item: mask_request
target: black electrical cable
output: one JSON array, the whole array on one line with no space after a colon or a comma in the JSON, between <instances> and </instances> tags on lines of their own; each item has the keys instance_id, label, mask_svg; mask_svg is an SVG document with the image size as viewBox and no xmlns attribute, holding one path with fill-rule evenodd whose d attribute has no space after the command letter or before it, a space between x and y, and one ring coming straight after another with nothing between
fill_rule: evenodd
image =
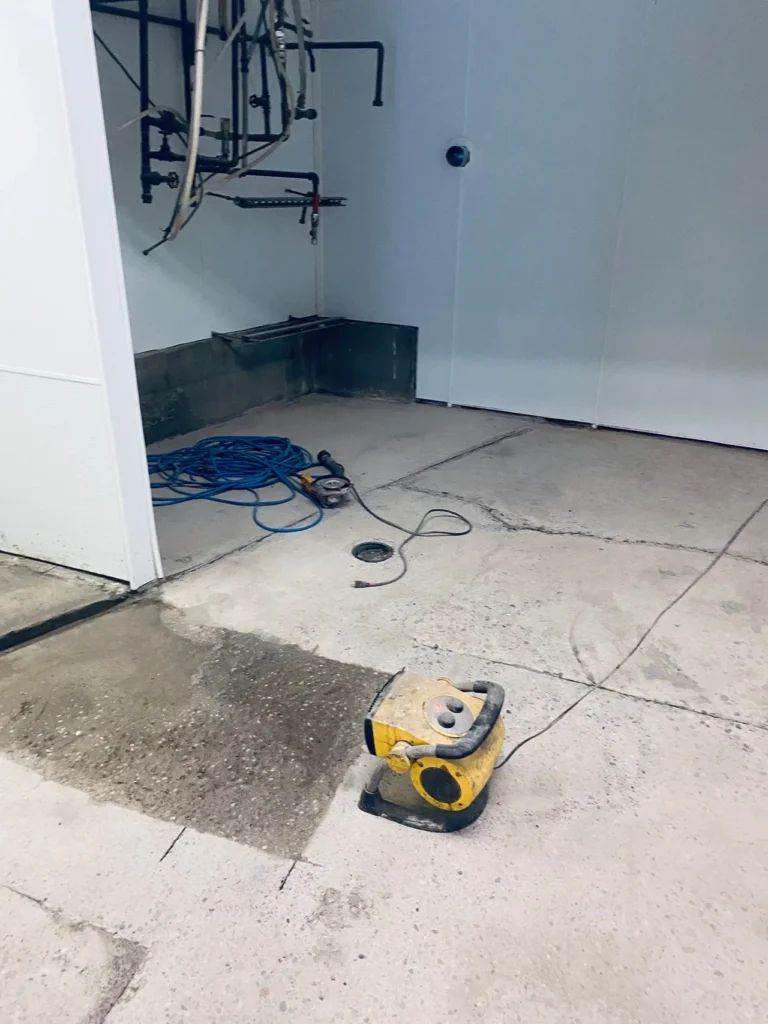
<instances>
[{"instance_id":1,"label":"black electrical cable","mask_svg":"<svg viewBox=\"0 0 768 1024\"><path fill-rule=\"evenodd\" d=\"M131 84L140 92L142 88L122 61L118 57L94 28L93 35L108 55L120 69ZM174 130L173 133L186 147L187 141L181 132ZM149 101L151 107L158 111L169 108L161 108L156 106L150 97Z\"/></svg>"},{"instance_id":2,"label":"black electrical cable","mask_svg":"<svg viewBox=\"0 0 768 1024\"><path fill-rule=\"evenodd\" d=\"M561 712L542 729L518 742L504 757L500 762L495 765L495 771L505 766L510 759L523 747L528 743L544 734L552 728L580 704L584 700L604 683L594 683L570 705Z\"/></svg>"},{"instance_id":3,"label":"black electrical cable","mask_svg":"<svg viewBox=\"0 0 768 1024\"><path fill-rule=\"evenodd\" d=\"M105 51L121 70L126 77L136 89L140 91L140 85L123 63L112 50L95 29L93 29L94 36ZM141 252L144 256L148 255L168 241L171 227L175 218L178 207L178 198L177 198L170 221L159 240L151 246ZM203 187L204 183L200 177L198 187L200 191L200 197L197 203L193 205L191 212L184 222L182 228L187 226L202 204L202 199L204 194ZM186 147L188 141L177 129L172 132ZM150 105L157 110L156 106L150 98Z\"/></svg>"},{"instance_id":4,"label":"black electrical cable","mask_svg":"<svg viewBox=\"0 0 768 1024\"><path fill-rule=\"evenodd\" d=\"M94 28L93 35L102 47L136 89L140 91L140 86L138 82L123 63Z\"/></svg>"},{"instance_id":5,"label":"black electrical cable","mask_svg":"<svg viewBox=\"0 0 768 1024\"><path fill-rule=\"evenodd\" d=\"M259 40L259 36L262 29L266 34L266 13L268 0L261 0L260 7L260 11L247 53L247 59L249 67L254 52Z\"/></svg>"},{"instance_id":6,"label":"black electrical cable","mask_svg":"<svg viewBox=\"0 0 768 1024\"><path fill-rule=\"evenodd\" d=\"M377 513L366 504L354 485L350 483L351 492L365 512L378 521L407 535L398 547L396 552L402 563L402 568L399 574L389 580L373 583L357 580L351 585L356 588L373 588L386 586L398 582L407 574L409 566L405 554L405 548L412 541L418 538L441 537L456 537L465 536L471 532L473 527L469 519L456 511L440 508L431 508L425 512L415 529L408 528L385 518ZM465 529L457 530L423 529L432 516L459 521L465 525Z\"/></svg>"},{"instance_id":7,"label":"black electrical cable","mask_svg":"<svg viewBox=\"0 0 768 1024\"><path fill-rule=\"evenodd\" d=\"M747 527L768 505L767 497L744 520L713 558L658 614L623 658L600 680L593 680L586 691L561 712L542 729L518 742L495 766L495 770L502 768L523 746L546 733L577 707L583 701L597 691L605 687L610 680L636 653L656 628L660 621L698 585L704 577L708 575L725 556L731 547Z\"/></svg>"}]
</instances>

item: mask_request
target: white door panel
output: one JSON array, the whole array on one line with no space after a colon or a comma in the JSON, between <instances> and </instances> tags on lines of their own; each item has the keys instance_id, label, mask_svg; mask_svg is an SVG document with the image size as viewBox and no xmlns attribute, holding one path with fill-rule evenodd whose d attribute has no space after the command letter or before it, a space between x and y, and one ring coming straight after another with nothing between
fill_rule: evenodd
<instances>
[{"instance_id":1,"label":"white door panel","mask_svg":"<svg viewBox=\"0 0 768 1024\"><path fill-rule=\"evenodd\" d=\"M634 125L597 417L601 423L768 449L768 62L768 7L760 0L667 0L652 7L644 69Z\"/></svg>"},{"instance_id":2,"label":"white door panel","mask_svg":"<svg viewBox=\"0 0 768 1024\"><path fill-rule=\"evenodd\" d=\"M648 0L484 0L474 3L465 132L476 148L471 164L461 172L463 189L451 396L452 402L569 419L590 420L594 413L632 110Z\"/></svg>"}]
</instances>

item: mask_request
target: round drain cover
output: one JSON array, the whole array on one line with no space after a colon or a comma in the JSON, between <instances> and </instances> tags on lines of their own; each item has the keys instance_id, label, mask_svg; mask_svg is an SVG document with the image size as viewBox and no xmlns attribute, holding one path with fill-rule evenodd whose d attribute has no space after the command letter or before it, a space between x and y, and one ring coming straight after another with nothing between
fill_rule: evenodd
<instances>
[{"instance_id":1,"label":"round drain cover","mask_svg":"<svg viewBox=\"0 0 768 1024\"><path fill-rule=\"evenodd\" d=\"M362 561L371 563L385 561L392 557L394 551L392 546L383 542L371 541L367 541L355 545L352 549L352 553L355 558Z\"/></svg>"}]
</instances>

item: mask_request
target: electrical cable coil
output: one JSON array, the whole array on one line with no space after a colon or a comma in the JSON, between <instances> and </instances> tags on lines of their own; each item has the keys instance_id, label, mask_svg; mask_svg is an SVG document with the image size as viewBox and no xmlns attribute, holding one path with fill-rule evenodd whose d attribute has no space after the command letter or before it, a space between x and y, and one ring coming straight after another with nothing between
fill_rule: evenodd
<instances>
[{"instance_id":1,"label":"electrical cable coil","mask_svg":"<svg viewBox=\"0 0 768 1024\"><path fill-rule=\"evenodd\" d=\"M189 447L148 456L149 476L158 478L151 481L152 491L167 490L172 494L153 494L153 506L162 507L202 499L251 508L254 522L264 530L274 533L292 533L307 530L319 524L323 518L323 508L292 478L298 474L319 466L307 450L284 437L262 436L223 436L206 438ZM259 518L260 509L286 504L298 495L309 502L316 514L310 523L281 527L268 525ZM283 498L265 500L259 497L259 490L278 484L284 485L288 492ZM223 496L234 491L250 493L251 499L237 499Z\"/></svg>"}]
</instances>

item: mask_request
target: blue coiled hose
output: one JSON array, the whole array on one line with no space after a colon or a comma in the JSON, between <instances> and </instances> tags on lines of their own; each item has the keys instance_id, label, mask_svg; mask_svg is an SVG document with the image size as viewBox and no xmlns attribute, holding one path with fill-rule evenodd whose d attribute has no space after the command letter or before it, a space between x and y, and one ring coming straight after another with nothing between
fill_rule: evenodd
<instances>
[{"instance_id":1,"label":"blue coiled hose","mask_svg":"<svg viewBox=\"0 0 768 1024\"><path fill-rule=\"evenodd\" d=\"M149 475L160 479L150 481L152 489L168 490L174 493L153 495L153 505L160 507L201 499L251 508L254 522L264 530L274 533L289 533L307 530L319 524L323 517L323 509L302 489L293 476L319 466L306 449L291 442L288 438L264 436L222 436L205 438L193 446L148 456ZM308 501L316 514L311 522L299 526L276 527L263 523L259 518L259 510L266 507L287 504L298 495ZM271 500L260 500L258 490L282 483L289 492L285 497ZM240 491L252 494L250 500L237 500L223 496L232 491Z\"/></svg>"}]
</instances>

